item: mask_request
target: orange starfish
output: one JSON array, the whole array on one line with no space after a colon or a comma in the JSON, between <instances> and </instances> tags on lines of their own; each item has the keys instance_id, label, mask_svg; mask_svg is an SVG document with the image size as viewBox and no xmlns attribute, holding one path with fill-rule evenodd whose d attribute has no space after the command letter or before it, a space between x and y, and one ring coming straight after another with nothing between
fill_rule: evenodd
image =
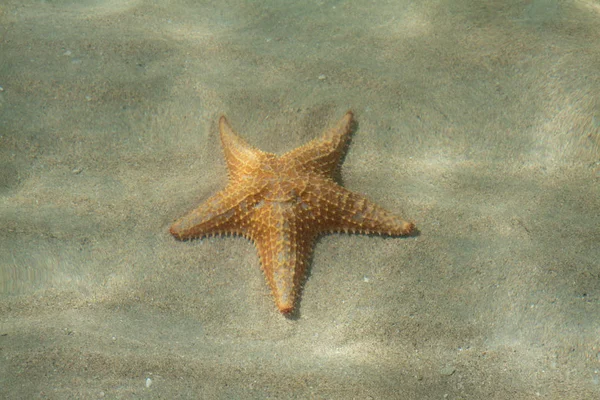
<instances>
[{"instance_id":1,"label":"orange starfish","mask_svg":"<svg viewBox=\"0 0 600 400\"><path fill-rule=\"evenodd\" d=\"M227 187L210 198L193 211L175 222L170 229L171 234L181 240L223 234L237 234L251 239L255 244L259 253L263 271L270 286L277 306L281 313L288 314L293 311L316 238L323 233L340 232L374 233L394 236L409 235L415 230L414 224L403 220L380 207L359 194L351 192L334 182L333 178L341 162L352 127L353 115L349 110L334 128L329 130L320 138L280 156L258 150L247 143L234 132L224 116L219 121L220 135L229 174L229 182Z\"/></svg>"}]
</instances>

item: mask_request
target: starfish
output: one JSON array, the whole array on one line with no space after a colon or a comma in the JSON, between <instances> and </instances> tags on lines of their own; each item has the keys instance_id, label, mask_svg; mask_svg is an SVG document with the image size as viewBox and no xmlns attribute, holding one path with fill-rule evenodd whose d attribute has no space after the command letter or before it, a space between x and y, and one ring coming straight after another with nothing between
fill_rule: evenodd
<instances>
[{"instance_id":1,"label":"starfish","mask_svg":"<svg viewBox=\"0 0 600 400\"><path fill-rule=\"evenodd\" d=\"M342 160L353 125L353 114L349 110L334 127L326 131L323 136L280 156L262 151L250 145L235 133L224 115L219 120L220 136L228 170L229 180L227 187L207 200L197 208L175 222L169 232L176 238L181 240L226 234L241 235L253 241L259 253L261 265L273 294L276 305L281 313L289 315L293 312L301 288L316 239L324 233L344 232L398 236L409 235L415 231L415 224L405 221L380 207L362 195L350 191L337 184L334 179Z\"/></svg>"}]
</instances>

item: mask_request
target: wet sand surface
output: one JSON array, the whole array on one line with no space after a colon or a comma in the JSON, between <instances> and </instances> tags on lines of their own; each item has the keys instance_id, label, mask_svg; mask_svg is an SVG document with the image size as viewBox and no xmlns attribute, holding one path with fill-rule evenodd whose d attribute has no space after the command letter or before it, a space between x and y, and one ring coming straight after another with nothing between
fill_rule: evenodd
<instances>
[{"instance_id":1,"label":"wet sand surface","mask_svg":"<svg viewBox=\"0 0 600 400\"><path fill-rule=\"evenodd\" d=\"M10 399L248 398L379 399L592 399L600 393L600 7L597 1L474 2L468 1L277 2L207 1L7 1L0 4L0 397ZM224 186L227 178L216 121L224 113L242 137L258 148L280 154L317 137L351 108L359 122L342 169L343 184L418 225L420 236L406 238L329 234L318 241L296 318L279 315L264 280L254 245L242 238L215 238L179 243L167 232L170 224Z\"/></svg>"}]
</instances>

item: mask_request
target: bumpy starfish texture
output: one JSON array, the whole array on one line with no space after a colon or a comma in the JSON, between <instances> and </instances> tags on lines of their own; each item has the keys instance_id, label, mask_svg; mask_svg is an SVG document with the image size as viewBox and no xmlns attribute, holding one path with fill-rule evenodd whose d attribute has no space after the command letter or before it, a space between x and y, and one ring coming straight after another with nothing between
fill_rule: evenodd
<instances>
[{"instance_id":1,"label":"bumpy starfish texture","mask_svg":"<svg viewBox=\"0 0 600 400\"><path fill-rule=\"evenodd\" d=\"M211 236L217 234L236 234L251 239L257 247L262 267L278 308L284 315L293 312L302 285L315 241L319 235L334 232L373 233L395 236L409 235L415 230L414 224L403 220L380 207L359 194L351 192L334 182L334 176L341 162L352 127L353 115L349 110L333 129L326 131L322 137L280 156L258 150L247 143L235 133L224 116L219 120L220 135L229 174L229 182L226 188L210 198L190 213L175 222L170 229L171 234L181 240Z\"/></svg>"}]
</instances>

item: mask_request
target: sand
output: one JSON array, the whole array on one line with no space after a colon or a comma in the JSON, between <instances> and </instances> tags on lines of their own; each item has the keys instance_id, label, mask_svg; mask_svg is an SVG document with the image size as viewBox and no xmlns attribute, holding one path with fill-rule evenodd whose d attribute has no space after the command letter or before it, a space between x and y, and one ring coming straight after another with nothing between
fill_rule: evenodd
<instances>
[{"instance_id":1,"label":"sand","mask_svg":"<svg viewBox=\"0 0 600 400\"><path fill-rule=\"evenodd\" d=\"M290 2L272 1L4 1L0 6L0 395L7 399L253 398L350 399L591 399L600 394L600 6L597 1L347 1ZM219 144L217 122L222 113L245 139L263 150L282 153L317 137L349 109L355 112L358 125L342 169L343 184L417 224L421 235L405 239L333 234L318 241L296 318L287 319L276 311L252 243L242 238L214 238L181 243L169 236L168 225L225 185L226 171Z\"/></svg>"}]
</instances>

